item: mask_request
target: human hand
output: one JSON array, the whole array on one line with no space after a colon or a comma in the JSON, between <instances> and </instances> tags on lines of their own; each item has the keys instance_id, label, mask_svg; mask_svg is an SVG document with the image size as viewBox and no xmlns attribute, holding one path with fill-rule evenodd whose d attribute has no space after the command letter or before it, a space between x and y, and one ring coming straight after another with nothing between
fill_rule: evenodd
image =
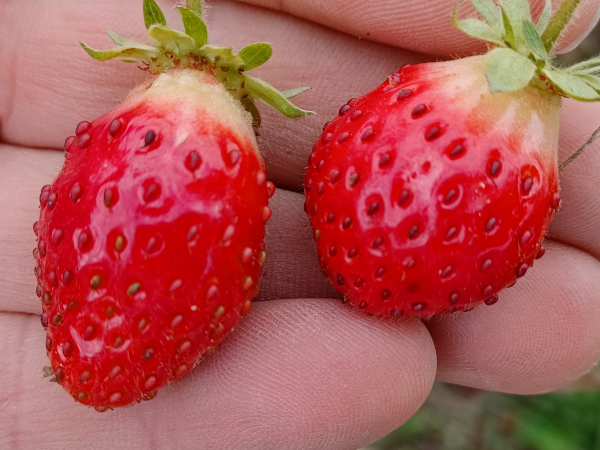
<instances>
[{"instance_id":1,"label":"human hand","mask_svg":"<svg viewBox=\"0 0 600 450\"><path fill-rule=\"evenodd\" d=\"M287 15L234 2L213 1L207 15L213 43L238 47L260 40L274 44L274 59L256 72L281 90L304 85L314 88L294 101L302 107L316 110L319 115L296 121L281 118L264 107L261 144L270 178L280 188L271 201L273 216L267 230L268 260L256 305L218 352L183 380L163 389L153 401L103 414L74 403L61 388L42 377L41 367L48 364L43 344L45 335L39 323L40 304L35 296L32 223L37 219L39 190L59 172L63 159L61 145L80 120L90 120L113 108L145 73L119 63L96 63L77 46L78 39L103 49L108 41L101 31L107 26L122 35L144 41L140 2L36 2L4 1L0 23L4 50L0 55L0 179L0 334L5 369L0 386L0 447L53 448L353 449L379 438L407 420L425 400L435 379L486 389L530 395L555 389L577 378L600 358L600 231L595 222L600 213L596 180L600 162L600 145L596 144L567 169L561 179L564 208L554 221L546 255L518 286L502 293L499 304L423 323L415 319L393 320L369 317L331 300L338 295L320 273L301 194L293 192L301 188L307 156L322 127L347 100L370 90L403 64L434 59L402 48L444 56L480 50L477 43L451 29L449 14L455 1L419 2L415 0L367 2L255 0L260 6L278 8L324 25L361 36L363 40ZM565 100L561 132L561 161L579 147L599 124L600 106ZM586 28L600 2L589 0L566 41L572 41ZM178 21L170 0L160 2L170 23Z\"/></svg>"}]
</instances>

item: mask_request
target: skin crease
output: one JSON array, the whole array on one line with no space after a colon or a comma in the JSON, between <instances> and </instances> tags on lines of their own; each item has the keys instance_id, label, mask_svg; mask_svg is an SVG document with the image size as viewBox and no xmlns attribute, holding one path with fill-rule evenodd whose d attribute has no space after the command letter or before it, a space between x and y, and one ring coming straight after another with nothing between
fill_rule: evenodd
<instances>
[{"instance_id":1,"label":"skin crease","mask_svg":"<svg viewBox=\"0 0 600 450\"><path fill-rule=\"evenodd\" d=\"M140 2L69 2L4 0L0 2L0 33L8 51L0 54L0 215L0 338L4 367L0 393L0 448L100 448L305 449L355 449L386 434L409 418L426 398L436 373L440 380L500 391L530 394L555 389L577 378L600 358L600 261L600 203L596 178L600 165L600 144L595 144L567 169L561 178L564 206L551 228L547 255L513 288L501 294L499 303L457 316L431 319L426 327L418 320L393 321L370 317L328 299L336 295L319 271L307 217L302 210L303 195L280 189L271 202L273 217L266 232L269 257L259 296L262 300L220 350L184 380L169 387L150 402L102 415L74 403L61 388L41 377L41 367L47 365L31 254L35 241L31 227L38 214L37 199L41 186L51 181L62 165L62 144L80 120L90 120L113 108L144 75L132 65L93 62L77 44L80 39L100 49L111 45L103 31L106 27L124 36L145 41ZM263 39L274 44L274 59L254 73L282 90L309 84L313 89L294 100L301 107L317 110L318 116L296 121L284 120L263 107L265 124L259 140L272 181L291 191L301 186L308 154L323 125L348 98L368 92L402 64L429 61L432 57L346 35L290 16L234 2L212 1L207 14L213 43L240 46ZM434 54L448 56L477 49L467 38L446 38L448 15L454 1L440 0L434 14L407 0L399 11L414 11L409 18L372 13L393 2L352 2L346 13L302 15L343 30L341 22L390 34L386 43L426 51L418 28L426 26ZM574 152L599 124L600 105L563 101L559 161ZM173 25L177 16L169 0L160 2ZM316 0L296 1L294 7L310 11ZM400 39L389 32L404 29L413 30ZM574 27L586 29L584 17Z\"/></svg>"}]
</instances>

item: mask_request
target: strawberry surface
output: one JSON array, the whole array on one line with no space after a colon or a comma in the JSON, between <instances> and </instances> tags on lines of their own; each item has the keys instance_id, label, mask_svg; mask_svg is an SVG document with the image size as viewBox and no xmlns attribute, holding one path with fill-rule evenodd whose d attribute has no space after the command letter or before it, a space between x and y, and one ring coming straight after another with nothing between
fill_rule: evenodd
<instances>
[{"instance_id":1,"label":"strawberry surface","mask_svg":"<svg viewBox=\"0 0 600 450\"><path fill-rule=\"evenodd\" d=\"M323 134L314 146L305 180L306 206L314 231L323 271L350 303L370 313L395 316L440 314L469 309L483 302L494 303L500 290L512 284L528 270L542 249L541 243L560 202L557 163L557 148L560 99L548 90L527 87L517 92L490 93L484 70L484 56L478 56L449 62L417 65L403 68L372 92L343 106L338 117L325 126Z\"/></svg>"},{"instance_id":2,"label":"strawberry surface","mask_svg":"<svg viewBox=\"0 0 600 450\"><path fill-rule=\"evenodd\" d=\"M42 189L36 268L47 336L46 346L57 381L82 403L102 410L152 397L165 383L183 377L203 355L209 355L251 307L251 299L256 293L264 257L264 225L270 216L266 176L248 119L220 83L202 72L172 70L133 92L121 106L90 123L80 122L75 136L67 139L65 168L51 186Z\"/></svg>"}]
</instances>

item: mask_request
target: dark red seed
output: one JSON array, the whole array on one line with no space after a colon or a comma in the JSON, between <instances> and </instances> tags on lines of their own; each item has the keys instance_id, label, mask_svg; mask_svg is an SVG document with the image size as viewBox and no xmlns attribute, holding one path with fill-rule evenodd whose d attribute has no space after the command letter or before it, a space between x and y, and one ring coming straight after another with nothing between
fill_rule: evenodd
<instances>
[{"instance_id":1,"label":"dark red seed","mask_svg":"<svg viewBox=\"0 0 600 450\"><path fill-rule=\"evenodd\" d=\"M484 271L488 270L491 266L492 264L492 260L488 258L483 261L481 265L481 270Z\"/></svg>"},{"instance_id":2,"label":"dark red seed","mask_svg":"<svg viewBox=\"0 0 600 450\"><path fill-rule=\"evenodd\" d=\"M322 196L324 193L324 182L322 181L317 184L317 195Z\"/></svg>"},{"instance_id":3,"label":"dark red seed","mask_svg":"<svg viewBox=\"0 0 600 450\"><path fill-rule=\"evenodd\" d=\"M344 104L339 110L339 116L342 116L346 114L351 108L351 106L347 104Z\"/></svg>"},{"instance_id":4,"label":"dark red seed","mask_svg":"<svg viewBox=\"0 0 600 450\"><path fill-rule=\"evenodd\" d=\"M497 303L498 299L499 299L498 294L494 294L494 295L484 301L485 304L489 306L493 305L493 304Z\"/></svg>"},{"instance_id":5,"label":"dark red seed","mask_svg":"<svg viewBox=\"0 0 600 450\"><path fill-rule=\"evenodd\" d=\"M495 217L491 217L486 223L485 227L485 231L488 232L490 232L496 225L496 219Z\"/></svg>"},{"instance_id":6,"label":"dark red seed","mask_svg":"<svg viewBox=\"0 0 600 450\"><path fill-rule=\"evenodd\" d=\"M376 278L380 278L384 276L387 271L386 267L382 266L381 266L376 270L375 275Z\"/></svg>"},{"instance_id":7,"label":"dark red seed","mask_svg":"<svg viewBox=\"0 0 600 450\"><path fill-rule=\"evenodd\" d=\"M456 144L449 153L449 157L452 159L455 159L459 157L463 154L464 148L465 147L461 144Z\"/></svg>"},{"instance_id":8,"label":"dark red seed","mask_svg":"<svg viewBox=\"0 0 600 450\"><path fill-rule=\"evenodd\" d=\"M187 237L188 242L191 242L195 240L197 235L198 229L199 228L195 225L194 225L192 226L191 226L188 232Z\"/></svg>"},{"instance_id":9,"label":"dark red seed","mask_svg":"<svg viewBox=\"0 0 600 450\"><path fill-rule=\"evenodd\" d=\"M337 284L340 285L340 286L345 284L345 280L343 276L340 274L338 274L337 279Z\"/></svg>"},{"instance_id":10,"label":"dark red seed","mask_svg":"<svg viewBox=\"0 0 600 450\"><path fill-rule=\"evenodd\" d=\"M67 270L63 273L62 278L63 283L65 286L69 286L73 280L73 274L71 271Z\"/></svg>"},{"instance_id":11,"label":"dark red seed","mask_svg":"<svg viewBox=\"0 0 600 450\"><path fill-rule=\"evenodd\" d=\"M187 156L185 161L185 165L187 169L191 172L194 172L200 167L201 161L200 155L195 151L191 151Z\"/></svg>"},{"instance_id":12,"label":"dark red seed","mask_svg":"<svg viewBox=\"0 0 600 450\"><path fill-rule=\"evenodd\" d=\"M525 194L529 193L533 185L533 178L529 177L526 177L523 181L523 191Z\"/></svg>"},{"instance_id":13,"label":"dark red seed","mask_svg":"<svg viewBox=\"0 0 600 450\"><path fill-rule=\"evenodd\" d=\"M349 140L350 136L351 135L347 132L343 132L338 136L337 141L339 144L344 143Z\"/></svg>"},{"instance_id":14,"label":"dark red seed","mask_svg":"<svg viewBox=\"0 0 600 450\"><path fill-rule=\"evenodd\" d=\"M83 335L83 339L86 340L92 340L94 337L96 333L96 328L92 325L88 325L85 329Z\"/></svg>"},{"instance_id":15,"label":"dark red seed","mask_svg":"<svg viewBox=\"0 0 600 450\"><path fill-rule=\"evenodd\" d=\"M160 240L155 237L150 237L147 243L146 249L146 253L150 255L155 253L159 251L161 247L161 243Z\"/></svg>"},{"instance_id":16,"label":"dark red seed","mask_svg":"<svg viewBox=\"0 0 600 450\"><path fill-rule=\"evenodd\" d=\"M59 229L55 229L52 233L52 241L54 245L60 245L62 242L64 237L64 233L63 231Z\"/></svg>"},{"instance_id":17,"label":"dark red seed","mask_svg":"<svg viewBox=\"0 0 600 450\"><path fill-rule=\"evenodd\" d=\"M561 201L560 195L557 193L556 192L553 196L551 204L551 206L554 210L555 209L559 208Z\"/></svg>"},{"instance_id":18,"label":"dark red seed","mask_svg":"<svg viewBox=\"0 0 600 450\"><path fill-rule=\"evenodd\" d=\"M423 115L427 112L428 107L424 104L419 104L415 106L411 112L412 117L415 118L419 117Z\"/></svg>"},{"instance_id":19,"label":"dark red seed","mask_svg":"<svg viewBox=\"0 0 600 450\"><path fill-rule=\"evenodd\" d=\"M51 338L47 338L46 341L46 348L49 353L52 349L52 340Z\"/></svg>"},{"instance_id":20,"label":"dark red seed","mask_svg":"<svg viewBox=\"0 0 600 450\"><path fill-rule=\"evenodd\" d=\"M389 299L391 295L391 291L388 289L384 289L381 294L381 300L384 301L388 300Z\"/></svg>"},{"instance_id":21,"label":"dark red seed","mask_svg":"<svg viewBox=\"0 0 600 450\"><path fill-rule=\"evenodd\" d=\"M305 213L307 213L308 215L308 210L307 203L308 202L304 201L304 205L303 205Z\"/></svg>"},{"instance_id":22,"label":"dark red seed","mask_svg":"<svg viewBox=\"0 0 600 450\"><path fill-rule=\"evenodd\" d=\"M57 194L55 193L51 193L48 195L47 202L47 207L52 210L56 204L57 196Z\"/></svg>"},{"instance_id":23,"label":"dark red seed","mask_svg":"<svg viewBox=\"0 0 600 450\"><path fill-rule=\"evenodd\" d=\"M40 240L38 244L38 249L39 253L41 256L45 256L46 252L46 244L44 240Z\"/></svg>"},{"instance_id":24,"label":"dark red seed","mask_svg":"<svg viewBox=\"0 0 600 450\"><path fill-rule=\"evenodd\" d=\"M79 250L83 251L87 249L90 245L91 241L91 239L89 235L86 231L84 231L79 235L78 242L78 246Z\"/></svg>"},{"instance_id":25,"label":"dark red seed","mask_svg":"<svg viewBox=\"0 0 600 450\"><path fill-rule=\"evenodd\" d=\"M363 112L360 110L356 110L351 114L350 119L351 122L358 120L361 117L363 116Z\"/></svg>"},{"instance_id":26,"label":"dark red seed","mask_svg":"<svg viewBox=\"0 0 600 450\"><path fill-rule=\"evenodd\" d=\"M420 287L419 283L412 283L408 285L407 290L406 288L407 293L414 293L418 291Z\"/></svg>"},{"instance_id":27,"label":"dark red seed","mask_svg":"<svg viewBox=\"0 0 600 450\"><path fill-rule=\"evenodd\" d=\"M352 220L350 217L346 217L343 221L342 223L342 227L344 230L349 228L352 224Z\"/></svg>"},{"instance_id":28,"label":"dark red seed","mask_svg":"<svg viewBox=\"0 0 600 450\"><path fill-rule=\"evenodd\" d=\"M365 280L361 277L360 276L355 279L354 284L355 287L358 288L362 287L365 283Z\"/></svg>"},{"instance_id":29,"label":"dark red seed","mask_svg":"<svg viewBox=\"0 0 600 450\"><path fill-rule=\"evenodd\" d=\"M358 249L355 247L348 252L348 257L352 259L353 258L355 258L358 254Z\"/></svg>"},{"instance_id":30,"label":"dark red seed","mask_svg":"<svg viewBox=\"0 0 600 450\"><path fill-rule=\"evenodd\" d=\"M372 248L378 248L382 246L384 242L384 239L381 237L377 237L372 243Z\"/></svg>"},{"instance_id":31,"label":"dark red seed","mask_svg":"<svg viewBox=\"0 0 600 450\"><path fill-rule=\"evenodd\" d=\"M328 144L333 136L333 134L329 132L328 133L324 133L321 138L321 142L325 145Z\"/></svg>"},{"instance_id":32,"label":"dark red seed","mask_svg":"<svg viewBox=\"0 0 600 450\"><path fill-rule=\"evenodd\" d=\"M330 213L327 215L326 222L329 223L333 223L335 220L335 213Z\"/></svg>"},{"instance_id":33,"label":"dark red seed","mask_svg":"<svg viewBox=\"0 0 600 450\"><path fill-rule=\"evenodd\" d=\"M378 202L372 202L369 207L367 211L368 216L369 215L374 215L378 210L379 212L380 206Z\"/></svg>"},{"instance_id":34,"label":"dark red seed","mask_svg":"<svg viewBox=\"0 0 600 450\"><path fill-rule=\"evenodd\" d=\"M42 301L45 306L47 306L51 305L52 301L52 297L50 293L46 292L47 293L43 293L42 300Z\"/></svg>"},{"instance_id":35,"label":"dark red seed","mask_svg":"<svg viewBox=\"0 0 600 450\"><path fill-rule=\"evenodd\" d=\"M51 324L56 327L57 326L61 323L62 319L61 315L62 314L58 313L54 315L52 319Z\"/></svg>"},{"instance_id":36,"label":"dark red seed","mask_svg":"<svg viewBox=\"0 0 600 450\"><path fill-rule=\"evenodd\" d=\"M90 122L84 121L83 121L79 123L76 128L75 133L76 136L80 136L84 133L89 129L91 125Z\"/></svg>"},{"instance_id":37,"label":"dark red seed","mask_svg":"<svg viewBox=\"0 0 600 450\"><path fill-rule=\"evenodd\" d=\"M349 184L351 187L357 184L358 183L360 179L360 175L358 173L354 173L350 176L349 180Z\"/></svg>"},{"instance_id":38,"label":"dark red seed","mask_svg":"<svg viewBox=\"0 0 600 450\"><path fill-rule=\"evenodd\" d=\"M339 170L335 169L333 169L330 173L330 182L333 184L337 183L339 181L341 174Z\"/></svg>"},{"instance_id":39,"label":"dark red seed","mask_svg":"<svg viewBox=\"0 0 600 450\"><path fill-rule=\"evenodd\" d=\"M104 203L106 207L111 208L112 205L115 200L116 194L115 190L112 188L107 188L104 193Z\"/></svg>"},{"instance_id":40,"label":"dark red seed","mask_svg":"<svg viewBox=\"0 0 600 450\"><path fill-rule=\"evenodd\" d=\"M57 287L58 285L58 278L56 274L56 272L52 271L48 273L47 278L48 282L54 287Z\"/></svg>"},{"instance_id":41,"label":"dark red seed","mask_svg":"<svg viewBox=\"0 0 600 450\"><path fill-rule=\"evenodd\" d=\"M154 349L151 347L150 347L146 349L142 357L142 359L146 360L150 359L153 355L154 353ZM186 348L182 350L187 350L187 348ZM185 345L185 343L181 346Z\"/></svg>"},{"instance_id":42,"label":"dark red seed","mask_svg":"<svg viewBox=\"0 0 600 450\"><path fill-rule=\"evenodd\" d=\"M399 91L397 95L397 100L400 101L404 100L412 95L413 91L411 89L405 88Z\"/></svg>"},{"instance_id":43,"label":"dark red seed","mask_svg":"<svg viewBox=\"0 0 600 450\"><path fill-rule=\"evenodd\" d=\"M35 235L38 236L39 230L39 221L36 221L33 225L33 230Z\"/></svg>"},{"instance_id":44,"label":"dark red seed","mask_svg":"<svg viewBox=\"0 0 600 450\"><path fill-rule=\"evenodd\" d=\"M82 194L82 190L80 185L79 183L75 183L75 184L72 188L70 193L70 197L73 203L77 203L81 198Z\"/></svg>"},{"instance_id":45,"label":"dark red seed","mask_svg":"<svg viewBox=\"0 0 600 450\"><path fill-rule=\"evenodd\" d=\"M335 256L337 254L337 250L335 246L331 246L328 251L328 255L331 257Z\"/></svg>"},{"instance_id":46,"label":"dark red seed","mask_svg":"<svg viewBox=\"0 0 600 450\"><path fill-rule=\"evenodd\" d=\"M73 354L74 350L74 347L72 343L68 341L63 343L62 348L63 355L68 358L69 357Z\"/></svg>"},{"instance_id":47,"label":"dark red seed","mask_svg":"<svg viewBox=\"0 0 600 450\"><path fill-rule=\"evenodd\" d=\"M145 189L143 197L145 203L149 203L154 201L158 199L161 193L161 187L156 183L150 183Z\"/></svg>"},{"instance_id":48,"label":"dark red seed","mask_svg":"<svg viewBox=\"0 0 600 450\"><path fill-rule=\"evenodd\" d=\"M38 285L36 288L36 295L40 298L42 298L43 293L43 289L41 285Z\"/></svg>"},{"instance_id":49,"label":"dark red seed","mask_svg":"<svg viewBox=\"0 0 600 450\"><path fill-rule=\"evenodd\" d=\"M313 182L312 179L308 179L306 183L305 184L305 190L306 192L310 192L311 191Z\"/></svg>"},{"instance_id":50,"label":"dark red seed","mask_svg":"<svg viewBox=\"0 0 600 450\"><path fill-rule=\"evenodd\" d=\"M320 161L319 162L316 167L317 172L321 172L320 171L324 165L326 161L322 160Z\"/></svg>"},{"instance_id":51,"label":"dark red seed","mask_svg":"<svg viewBox=\"0 0 600 450\"><path fill-rule=\"evenodd\" d=\"M42 276L43 275L41 266L36 266L34 272L37 278L41 278Z\"/></svg>"},{"instance_id":52,"label":"dark red seed","mask_svg":"<svg viewBox=\"0 0 600 450\"><path fill-rule=\"evenodd\" d=\"M493 160L490 165L490 176L492 177L496 177L499 173L501 169L502 164L501 163L499 160Z\"/></svg>"},{"instance_id":53,"label":"dark red seed","mask_svg":"<svg viewBox=\"0 0 600 450\"><path fill-rule=\"evenodd\" d=\"M415 311L423 311L426 307L426 303L416 303L412 305L412 310Z\"/></svg>"},{"instance_id":54,"label":"dark red seed","mask_svg":"<svg viewBox=\"0 0 600 450\"><path fill-rule=\"evenodd\" d=\"M328 128L331 123L331 121L327 122L323 125L323 131L324 131Z\"/></svg>"},{"instance_id":55,"label":"dark red seed","mask_svg":"<svg viewBox=\"0 0 600 450\"><path fill-rule=\"evenodd\" d=\"M396 310L392 310L391 312L390 310L390 315L392 318L396 318L400 317L405 313L402 311Z\"/></svg>"},{"instance_id":56,"label":"dark red seed","mask_svg":"<svg viewBox=\"0 0 600 450\"><path fill-rule=\"evenodd\" d=\"M68 153L72 145L76 138L74 137L76 136L70 136L65 140L64 145L64 150Z\"/></svg>"},{"instance_id":57,"label":"dark red seed","mask_svg":"<svg viewBox=\"0 0 600 450\"><path fill-rule=\"evenodd\" d=\"M48 324L48 318L46 313L42 313L40 316L40 321L43 328L47 328Z\"/></svg>"},{"instance_id":58,"label":"dark red seed","mask_svg":"<svg viewBox=\"0 0 600 450\"><path fill-rule=\"evenodd\" d=\"M452 305L456 304L458 302L459 296L459 292L453 291L449 296L449 304Z\"/></svg>"},{"instance_id":59,"label":"dark red seed","mask_svg":"<svg viewBox=\"0 0 600 450\"><path fill-rule=\"evenodd\" d=\"M67 310L72 310L78 306L78 302L76 301L70 301L67 306Z\"/></svg>"},{"instance_id":60,"label":"dark red seed","mask_svg":"<svg viewBox=\"0 0 600 450\"><path fill-rule=\"evenodd\" d=\"M413 225L415 226L412 226L408 233L408 237L409 239L413 239L417 237L419 233L419 229L418 225Z\"/></svg>"},{"instance_id":61,"label":"dark red seed","mask_svg":"<svg viewBox=\"0 0 600 450\"><path fill-rule=\"evenodd\" d=\"M425 137L427 141L432 141L438 138L441 134L441 128L438 126L434 126L427 130Z\"/></svg>"},{"instance_id":62,"label":"dark red seed","mask_svg":"<svg viewBox=\"0 0 600 450\"><path fill-rule=\"evenodd\" d=\"M535 258L535 259L539 259L543 257L546 251L544 247L542 246L541 246Z\"/></svg>"},{"instance_id":63,"label":"dark red seed","mask_svg":"<svg viewBox=\"0 0 600 450\"><path fill-rule=\"evenodd\" d=\"M91 143L92 139L91 135L88 133L83 133L78 139L78 145L81 149L85 149L89 147Z\"/></svg>"},{"instance_id":64,"label":"dark red seed","mask_svg":"<svg viewBox=\"0 0 600 450\"><path fill-rule=\"evenodd\" d=\"M451 275L453 271L453 267L451 265L447 265L441 272L440 275L442 278L446 278L450 276Z\"/></svg>"},{"instance_id":65,"label":"dark red seed","mask_svg":"<svg viewBox=\"0 0 600 450\"><path fill-rule=\"evenodd\" d=\"M450 189L447 193L444 199L444 203L447 204L448 204L452 203L455 199L457 195L457 191L454 189Z\"/></svg>"},{"instance_id":66,"label":"dark red seed","mask_svg":"<svg viewBox=\"0 0 600 450\"><path fill-rule=\"evenodd\" d=\"M361 136L361 141L366 142L371 141L375 136L375 131L371 128L367 128L363 133Z\"/></svg>"},{"instance_id":67,"label":"dark red seed","mask_svg":"<svg viewBox=\"0 0 600 450\"><path fill-rule=\"evenodd\" d=\"M116 119L112 121L109 129L109 134L112 136L116 135L117 133L120 129L122 124L120 120L118 119Z\"/></svg>"},{"instance_id":68,"label":"dark red seed","mask_svg":"<svg viewBox=\"0 0 600 450\"><path fill-rule=\"evenodd\" d=\"M79 378L79 381L83 383L87 382L91 377L91 372L87 370L82 372Z\"/></svg>"},{"instance_id":69,"label":"dark red seed","mask_svg":"<svg viewBox=\"0 0 600 450\"><path fill-rule=\"evenodd\" d=\"M491 285L487 285L482 291L483 298L487 299L488 298L492 296L493 292L493 288Z\"/></svg>"},{"instance_id":70,"label":"dark red seed","mask_svg":"<svg viewBox=\"0 0 600 450\"><path fill-rule=\"evenodd\" d=\"M409 200L410 196L410 191L406 189L404 189L401 193L398 199L398 204L401 206L405 204Z\"/></svg>"},{"instance_id":71,"label":"dark red seed","mask_svg":"<svg viewBox=\"0 0 600 450\"><path fill-rule=\"evenodd\" d=\"M147 132L144 139L144 146L148 146L152 144L156 139L156 133L153 131L151 130Z\"/></svg>"},{"instance_id":72,"label":"dark red seed","mask_svg":"<svg viewBox=\"0 0 600 450\"><path fill-rule=\"evenodd\" d=\"M379 160L379 167L381 168L389 164L391 160L391 156L390 155L386 153L387 154L382 155Z\"/></svg>"},{"instance_id":73,"label":"dark red seed","mask_svg":"<svg viewBox=\"0 0 600 450\"><path fill-rule=\"evenodd\" d=\"M446 241L453 239L457 234L458 230L456 227L452 227L450 228L449 228L446 234L445 239Z\"/></svg>"},{"instance_id":74,"label":"dark red seed","mask_svg":"<svg viewBox=\"0 0 600 450\"><path fill-rule=\"evenodd\" d=\"M36 260L39 256L39 251L37 247L33 249L33 255Z\"/></svg>"},{"instance_id":75,"label":"dark red seed","mask_svg":"<svg viewBox=\"0 0 600 450\"><path fill-rule=\"evenodd\" d=\"M526 273L529 267L528 264L524 263L522 263L517 269L516 274L517 278L519 278L523 277Z\"/></svg>"},{"instance_id":76,"label":"dark red seed","mask_svg":"<svg viewBox=\"0 0 600 450\"><path fill-rule=\"evenodd\" d=\"M54 374L56 379L59 384L64 380L64 376L65 376L64 372L61 367L59 367L55 370Z\"/></svg>"}]
</instances>

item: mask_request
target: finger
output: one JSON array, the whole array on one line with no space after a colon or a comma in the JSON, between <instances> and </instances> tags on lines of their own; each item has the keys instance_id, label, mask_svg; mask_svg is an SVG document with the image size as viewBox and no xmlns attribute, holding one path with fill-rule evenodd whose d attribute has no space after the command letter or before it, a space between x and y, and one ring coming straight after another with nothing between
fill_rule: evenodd
<instances>
[{"instance_id":1,"label":"finger","mask_svg":"<svg viewBox=\"0 0 600 450\"><path fill-rule=\"evenodd\" d=\"M589 148L561 172L560 179L560 194L563 201L563 206L553 221L550 230L549 235L553 238L585 250L600 259L600 228L598 224L600 217L600 199L598 183L598 174L600 170L600 139L597 139ZM578 102L568 99L563 102L561 118L562 123L560 131L560 149L559 160L564 161L588 140L591 135L600 125L600 104Z\"/></svg>"},{"instance_id":2,"label":"finger","mask_svg":"<svg viewBox=\"0 0 600 450\"><path fill-rule=\"evenodd\" d=\"M80 47L76 41L81 40L96 48L109 48L112 44L103 31L107 28L132 39L147 42L139 3L113 0L102 2L42 2L34 9L26 8L26 3L13 1L5 9L11 9L0 17L0 29L5 37L7 51L0 53L0 121L3 140L24 146L61 149L67 136L72 135L79 121L94 119L114 108L133 86L147 75L134 66L115 61L102 63L92 60ZM410 52L355 38L279 13L238 3L219 1L207 13L211 42L221 45L233 45L236 50L256 40L272 42L275 56L266 65L252 72L282 90L309 85L311 90L293 100L302 107L316 110L318 115L295 120L288 119L261 106L264 118L259 142L267 164L269 178L279 185L297 190L301 185L308 154L323 125L350 97L370 90L403 64L418 62L424 58ZM175 28L180 20L170 1L162 1L168 22ZM41 36L50 36L51 40L30 38L32 28ZM28 21L15 21L7 18L26 16ZM38 67L61 68L56 70L41 71Z\"/></svg>"},{"instance_id":3,"label":"finger","mask_svg":"<svg viewBox=\"0 0 600 450\"><path fill-rule=\"evenodd\" d=\"M33 225L39 216L39 196L42 185L50 184L59 171L64 159L63 152L25 149L0 144L0 211L10 211L0 217L0 310L35 313L40 312L40 303L35 294L36 286L34 272L35 262L32 252L36 244ZM266 249L269 256L263 270L264 274L258 300L270 300L280 298L308 298L315 297L338 298L339 294L333 288L330 282L319 271L316 251L309 222L303 209L304 195L278 190L270 202L273 214L267 226Z\"/></svg>"},{"instance_id":4,"label":"finger","mask_svg":"<svg viewBox=\"0 0 600 450\"><path fill-rule=\"evenodd\" d=\"M600 358L600 266L599 262L585 253L561 244L548 243L547 255L536 263L525 279L511 289L502 292L498 303L490 307L475 308L472 312L431 320L427 326L434 340L438 355L438 380L484 389L519 394L533 394L551 391L572 382L591 368Z\"/></svg>"},{"instance_id":5,"label":"finger","mask_svg":"<svg viewBox=\"0 0 600 450\"><path fill-rule=\"evenodd\" d=\"M360 1L283 0L241 0L249 3L274 9L324 25L363 39L367 39L433 55L444 56L481 52L485 47L482 43L475 41L453 27L450 18L450 14L458 3L454 0L432 0L425 2L417 0L405 0L401 3L394 0ZM600 5L598 0L584 0L572 24L561 39L561 46L567 46L589 28ZM531 0L531 5L534 19L538 17L544 7L544 0ZM465 3L460 9L460 17L472 15L475 11L470 3ZM561 2L553 0L555 11Z\"/></svg>"},{"instance_id":6,"label":"finger","mask_svg":"<svg viewBox=\"0 0 600 450\"><path fill-rule=\"evenodd\" d=\"M57 449L72 448L117 449L178 448L211 450L349 449L361 447L387 434L413 415L429 394L435 374L435 351L425 327L418 320L384 321L369 317L333 301L304 299L259 303L235 332L214 355L184 379L167 387L152 401L102 414L73 402L60 386L42 377L42 366L47 364L43 346L44 336L36 317L13 314L0 314L0 346L10 351L5 355L3 379L0 389L2 420L0 424L0 445L4 447Z\"/></svg>"}]
</instances>

